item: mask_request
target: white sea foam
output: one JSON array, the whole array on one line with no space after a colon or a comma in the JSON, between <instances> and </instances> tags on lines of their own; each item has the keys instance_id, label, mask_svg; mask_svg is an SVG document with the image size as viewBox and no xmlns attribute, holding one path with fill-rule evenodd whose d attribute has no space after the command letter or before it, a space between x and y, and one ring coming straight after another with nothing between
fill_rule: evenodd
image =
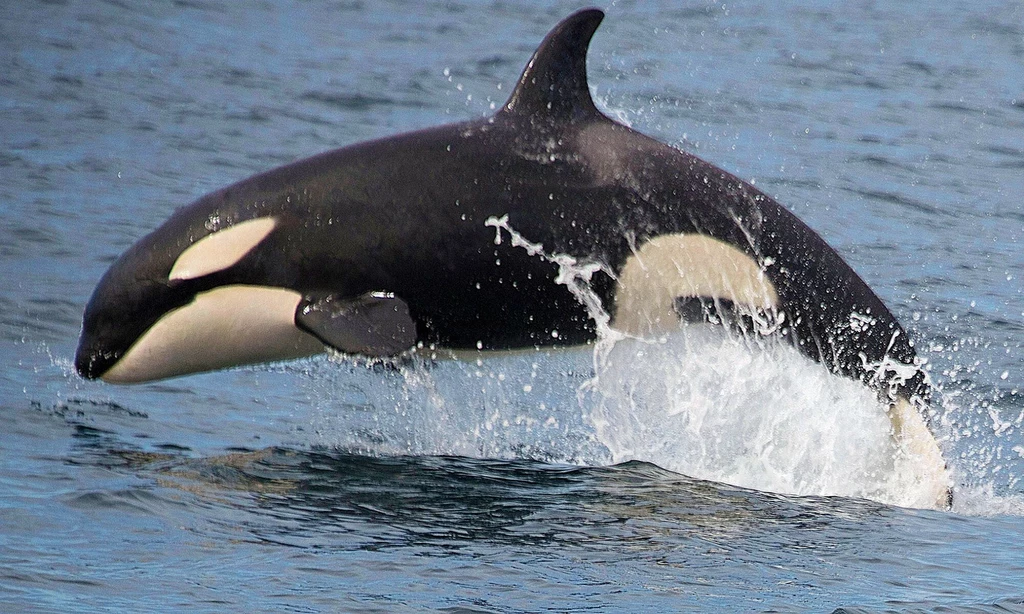
<instances>
[{"instance_id":1,"label":"white sea foam","mask_svg":"<svg viewBox=\"0 0 1024 614\"><path fill-rule=\"evenodd\" d=\"M934 505L928 478L928 468L896 445L885 409L873 392L857 382L831 374L787 344L771 339L750 339L735 335L719 327L697 324L655 343L630 340L617 342L590 386L591 418L599 441L608 448L614 463L638 458L689 476L779 493L862 497L903 506L926 507Z\"/></svg>"}]
</instances>

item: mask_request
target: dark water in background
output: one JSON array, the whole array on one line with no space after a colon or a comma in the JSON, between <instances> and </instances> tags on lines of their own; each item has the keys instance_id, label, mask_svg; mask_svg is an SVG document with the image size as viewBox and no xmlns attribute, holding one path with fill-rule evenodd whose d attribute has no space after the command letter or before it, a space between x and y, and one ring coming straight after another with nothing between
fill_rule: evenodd
<instances>
[{"instance_id":1,"label":"dark water in background","mask_svg":"<svg viewBox=\"0 0 1024 614\"><path fill-rule=\"evenodd\" d=\"M528 56L549 28L575 6L544 3L264 2L256 5L196 1L169 3L70 2L5 3L0 9L0 291L0 610L381 611L649 611L698 610L999 611L1024 609L1024 448L1019 387L1024 380L1024 253L1024 7L1017 2L791 3L766 6L616 2L594 40L589 76L601 107L643 131L697 153L774 194L836 247L913 332L945 397L946 453L964 493L953 513L898 508L858 498L777 495L691 479L644 462L610 466L573 394L588 375L571 364L479 366L480 378L539 376L555 424L539 423L499 387L438 394L440 375L378 373L322 359L123 388L81 381L70 366L84 304L99 276L120 252L183 203L254 172L350 142L484 114L504 101ZM478 377L471 364L451 379Z\"/></svg>"}]
</instances>

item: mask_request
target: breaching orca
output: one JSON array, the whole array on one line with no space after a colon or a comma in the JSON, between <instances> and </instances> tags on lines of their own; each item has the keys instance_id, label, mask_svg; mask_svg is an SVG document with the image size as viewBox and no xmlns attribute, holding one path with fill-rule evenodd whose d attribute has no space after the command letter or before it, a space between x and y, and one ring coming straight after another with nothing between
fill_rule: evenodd
<instances>
[{"instance_id":1,"label":"breaching orca","mask_svg":"<svg viewBox=\"0 0 1024 614\"><path fill-rule=\"evenodd\" d=\"M604 13L590 8L571 15L551 31L529 61L506 105L491 117L356 144L267 171L210 194L185 207L123 254L101 279L87 307L75 364L81 376L121 383L146 381L237 365L312 355L330 347L348 354L392 357L421 343L445 348L495 350L585 343L596 338L596 324L568 287L555 282L559 266L507 241L495 242L495 219L546 250L602 266L589 285L612 315L612 327L642 337L679 326L680 319L709 319L786 335L798 348L836 373L865 381L890 396L895 429L942 467L942 458L917 409L928 393L909 337L880 299L823 239L773 199L725 171L613 121L595 108L586 79L586 51Z\"/></svg>"}]
</instances>

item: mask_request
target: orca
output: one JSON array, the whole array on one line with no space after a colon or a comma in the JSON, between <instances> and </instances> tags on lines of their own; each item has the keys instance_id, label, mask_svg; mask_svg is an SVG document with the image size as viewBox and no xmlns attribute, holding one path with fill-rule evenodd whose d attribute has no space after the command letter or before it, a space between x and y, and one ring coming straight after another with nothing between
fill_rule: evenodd
<instances>
[{"instance_id":1,"label":"orca","mask_svg":"<svg viewBox=\"0 0 1024 614\"><path fill-rule=\"evenodd\" d=\"M710 163L648 137L604 115L593 103L586 74L586 51L604 13L586 8L558 23L533 54L506 104L492 116L351 145L258 174L205 196L182 208L125 252L102 277L87 306L75 364L80 375L116 383L142 382L238 365L308 356L330 348L346 354L392 358L418 346L489 351L584 344L597 338L597 324L568 286L556 282L559 264L511 241L495 241L496 220L550 253L600 265L588 285L611 316L611 327L633 336L653 336L680 326L680 320L704 319L783 335L834 373L871 384L891 401L894 426L943 463L925 421L928 391L909 336L875 293L819 235L764 192Z\"/></svg>"}]
</instances>

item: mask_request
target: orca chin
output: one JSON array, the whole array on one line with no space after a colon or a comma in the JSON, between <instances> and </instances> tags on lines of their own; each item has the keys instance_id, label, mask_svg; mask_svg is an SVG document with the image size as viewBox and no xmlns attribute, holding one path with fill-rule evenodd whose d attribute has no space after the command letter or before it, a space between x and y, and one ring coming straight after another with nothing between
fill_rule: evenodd
<instances>
[{"instance_id":1,"label":"orca chin","mask_svg":"<svg viewBox=\"0 0 1024 614\"><path fill-rule=\"evenodd\" d=\"M98 376L105 381L112 383L136 383L241 365L268 362L309 356L323 351L323 343L294 327L293 314L303 297L288 289L236 285L222 286L200 294L189 304L169 312L150 328L121 356Z\"/></svg>"},{"instance_id":2,"label":"orca chin","mask_svg":"<svg viewBox=\"0 0 1024 614\"><path fill-rule=\"evenodd\" d=\"M547 35L526 65L507 103L493 116L350 145L258 174L205 196L184 207L122 255L103 276L87 306L75 365L81 376L117 382L141 382L240 365L305 356L331 348L342 353L378 357L396 356L420 344L448 350L507 350L588 343L598 336L588 310L560 280L558 264L512 242L495 242L490 220L500 219L543 251L597 266L589 286L618 329L637 336L656 335L694 317L743 325L759 334L781 334L834 373L873 385L887 402L923 407L930 393L908 334L875 293L820 236L768 195L714 165L634 131L599 112L591 97L586 70L587 49L604 13L586 8L566 18Z\"/></svg>"},{"instance_id":3,"label":"orca chin","mask_svg":"<svg viewBox=\"0 0 1024 614\"><path fill-rule=\"evenodd\" d=\"M87 379L98 379L116 363L119 357L105 354L102 349L88 347L79 345L74 361L75 368L78 374Z\"/></svg>"}]
</instances>

